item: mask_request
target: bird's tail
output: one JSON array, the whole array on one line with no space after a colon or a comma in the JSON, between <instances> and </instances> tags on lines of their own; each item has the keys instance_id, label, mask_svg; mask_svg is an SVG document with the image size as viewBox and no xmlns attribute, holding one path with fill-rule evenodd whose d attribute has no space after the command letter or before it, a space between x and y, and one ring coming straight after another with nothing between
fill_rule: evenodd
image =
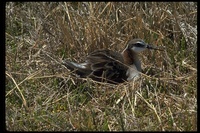
<instances>
[{"instance_id":1,"label":"bird's tail","mask_svg":"<svg viewBox=\"0 0 200 133\"><path fill-rule=\"evenodd\" d=\"M78 75L81 77L87 77L91 72L92 71L87 68L87 63L78 63L67 61L63 61L62 64L72 71L73 71Z\"/></svg>"}]
</instances>

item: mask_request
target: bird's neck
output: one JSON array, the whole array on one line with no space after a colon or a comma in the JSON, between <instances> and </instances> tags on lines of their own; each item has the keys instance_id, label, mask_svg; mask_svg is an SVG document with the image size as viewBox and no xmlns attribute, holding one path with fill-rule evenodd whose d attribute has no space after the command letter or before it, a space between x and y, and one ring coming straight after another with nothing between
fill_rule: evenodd
<instances>
[{"instance_id":1,"label":"bird's neck","mask_svg":"<svg viewBox=\"0 0 200 133\"><path fill-rule=\"evenodd\" d=\"M135 52L131 50L127 49L123 51L122 54L122 55L124 59L124 63L127 65L135 65L138 71L141 71L141 65L140 61L138 57L138 54Z\"/></svg>"}]
</instances>

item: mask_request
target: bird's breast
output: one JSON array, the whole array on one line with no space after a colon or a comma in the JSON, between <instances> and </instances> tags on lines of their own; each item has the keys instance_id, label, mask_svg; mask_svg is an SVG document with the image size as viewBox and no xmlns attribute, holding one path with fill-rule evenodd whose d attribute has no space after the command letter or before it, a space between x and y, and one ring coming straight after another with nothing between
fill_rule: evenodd
<instances>
[{"instance_id":1,"label":"bird's breast","mask_svg":"<svg viewBox=\"0 0 200 133\"><path fill-rule=\"evenodd\" d=\"M127 81L130 81L134 78L139 76L139 72L134 64L132 65L130 65L126 73L127 78L128 76Z\"/></svg>"}]
</instances>

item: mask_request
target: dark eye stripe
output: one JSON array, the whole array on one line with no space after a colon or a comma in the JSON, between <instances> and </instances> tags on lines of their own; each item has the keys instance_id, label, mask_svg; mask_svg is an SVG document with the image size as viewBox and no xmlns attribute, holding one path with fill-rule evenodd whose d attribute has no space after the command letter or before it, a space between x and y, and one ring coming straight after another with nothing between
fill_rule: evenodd
<instances>
[{"instance_id":1,"label":"dark eye stripe","mask_svg":"<svg viewBox=\"0 0 200 133\"><path fill-rule=\"evenodd\" d=\"M143 43L139 42L137 43L135 43L134 46L139 47L144 47L145 45Z\"/></svg>"}]
</instances>

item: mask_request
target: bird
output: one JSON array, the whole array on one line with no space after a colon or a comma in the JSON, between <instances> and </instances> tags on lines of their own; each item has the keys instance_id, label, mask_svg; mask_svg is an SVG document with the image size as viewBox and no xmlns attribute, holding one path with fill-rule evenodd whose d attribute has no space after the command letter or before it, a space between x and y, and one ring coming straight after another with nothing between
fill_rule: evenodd
<instances>
[{"instance_id":1,"label":"bird","mask_svg":"<svg viewBox=\"0 0 200 133\"><path fill-rule=\"evenodd\" d=\"M93 80L100 82L105 82L113 84L119 84L124 82L133 80L134 78L139 77L139 73L142 71L141 64L141 63L138 57L138 53L143 51L147 49L162 50L152 45L146 43L141 39L134 39L130 40L125 48L121 53L119 52L114 51L106 49L98 50L96 50L88 54L85 60L85 62L81 63L77 63L72 61L66 60L61 63L78 76L81 78L90 78Z\"/></svg>"}]
</instances>

